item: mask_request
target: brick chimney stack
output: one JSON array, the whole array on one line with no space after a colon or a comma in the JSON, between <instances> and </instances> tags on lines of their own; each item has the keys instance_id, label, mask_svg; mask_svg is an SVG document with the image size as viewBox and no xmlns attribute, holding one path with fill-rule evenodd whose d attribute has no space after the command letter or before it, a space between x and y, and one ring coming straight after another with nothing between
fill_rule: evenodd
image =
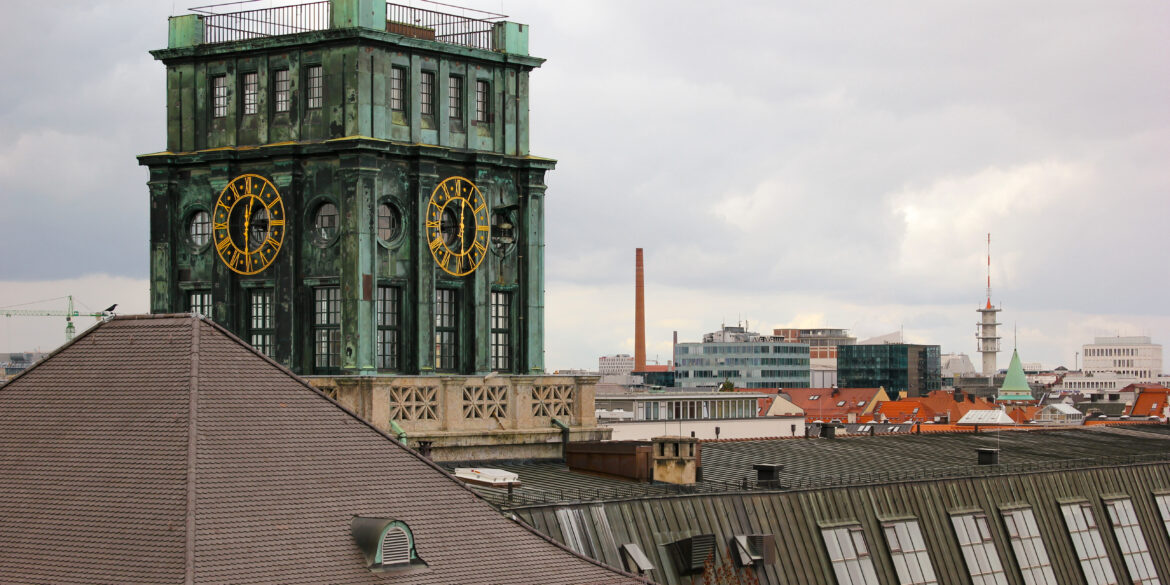
<instances>
[{"instance_id":1,"label":"brick chimney stack","mask_svg":"<svg viewBox=\"0 0 1170 585\"><path fill-rule=\"evenodd\" d=\"M635 330L634 371L644 372L646 367L645 330L644 274L643 259L643 248L636 248L636 255Z\"/></svg>"}]
</instances>

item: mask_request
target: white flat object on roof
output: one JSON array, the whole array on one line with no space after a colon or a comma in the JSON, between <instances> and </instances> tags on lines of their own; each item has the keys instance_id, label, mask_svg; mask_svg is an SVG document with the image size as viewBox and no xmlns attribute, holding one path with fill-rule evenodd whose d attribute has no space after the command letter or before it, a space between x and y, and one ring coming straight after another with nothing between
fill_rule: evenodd
<instances>
[{"instance_id":1,"label":"white flat object on roof","mask_svg":"<svg viewBox=\"0 0 1170 585\"><path fill-rule=\"evenodd\" d=\"M456 468L453 473L457 478L465 482L494 487L501 487L509 485L520 485L519 476L515 473L500 469L488 468Z\"/></svg>"},{"instance_id":2,"label":"white flat object on roof","mask_svg":"<svg viewBox=\"0 0 1170 585\"><path fill-rule=\"evenodd\" d=\"M1015 422L1005 411L996 409L994 410L971 410L960 419L957 424L961 425L988 424L1001 424L1006 425L1015 424Z\"/></svg>"}]
</instances>

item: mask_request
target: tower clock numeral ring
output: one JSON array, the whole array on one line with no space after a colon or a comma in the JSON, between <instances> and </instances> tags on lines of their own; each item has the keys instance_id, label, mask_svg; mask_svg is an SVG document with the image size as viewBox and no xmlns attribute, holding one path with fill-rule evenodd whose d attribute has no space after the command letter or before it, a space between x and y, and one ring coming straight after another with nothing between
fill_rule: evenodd
<instances>
[{"instance_id":1,"label":"tower clock numeral ring","mask_svg":"<svg viewBox=\"0 0 1170 585\"><path fill-rule=\"evenodd\" d=\"M453 176L442 181L433 190L424 216L425 232L431 252L437 266L452 276L465 276L475 271L483 261L490 238L490 228L486 198L473 182L463 177Z\"/></svg>"},{"instance_id":2,"label":"tower clock numeral ring","mask_svg":"<svg viewBox=\"0 0 1170 585\"><path fill-rule=\"evenodd\" d=\"M212 234L218 256L227 267L238 274L247 275L256 274L268 268L276 258L282 246L286 223L283 202L279 192L269 180L262 176L254 174L242 174L231 180L220 193L216 201L213 214Z\"/></svg>"}]
</instances>

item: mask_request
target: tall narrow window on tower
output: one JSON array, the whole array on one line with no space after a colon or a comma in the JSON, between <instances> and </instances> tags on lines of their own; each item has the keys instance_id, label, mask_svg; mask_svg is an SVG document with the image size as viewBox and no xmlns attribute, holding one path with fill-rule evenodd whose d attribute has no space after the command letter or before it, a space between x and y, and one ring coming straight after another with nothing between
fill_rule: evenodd
<instances>
[{"instance_id":1,"label":"tall narrow window on tower","mask_svg":"<svg viewBox=\"0 0 1170 585\"><path fill-rule=\"evenodd\" d=\"M227 80L225 75L217 75L212 77L212 102L213 118L219 118L226 117L227 111L228 96L227 91Z\"/></svg>"},{"instance_id":2,"label":"tall narrow window on tower","mask_svg":"<svg viewBox=\"0 0 1170 585\"><path fill-rule=\"evenodd\" d=\"M453 75L449 77L448 92L448 114L451 121L460 124L460 130L463 119L463 77Z\"/></svg>"},{"instance_id":3,"label":"tall narrow window on tower","mask_svg":"<svg viewBox=\"0 0 1170 585\"><path fill-rule=\"evenodd\" d=\"M392 121L394 124L407 125L406 114L406 101L405 96L406 74L406 69L401 67L392 67L391 71L390 88L390 106L392 113Z\"/></svg>"},{"instance_id":4,"label":"tall narrow window on tower","mask_svg":"<svg viewBox=\"0 0 1170 585\"><path fill-rule=\"evenodd\" d=\"M320 109L323 104L323 86L322 67L318 65L307 67L306 75L307 101L306 105L308 109Z\"/></svg>"},{"instance_id":5,"label":"tall narrow window on tower","mask_svg":"<svg viewBox=\"0 0 1170 585\"><path fill-rule=\"evenodd\" d=\"M340 287L319 287L314 290L314 365L318 372L329 372L339 366L340 346Z\"/></svg>"},{"instance_id":6,"label":"tall narrow window on tower","mask_svg":"<svg viewBox=\"0 0 1170 585\"><path fill-rule=\"evenodd\" d=\"M255 289L250 292L250 307L249 340L253 347L269 357L273 357L273 289Z\"/></svg>"},{"instance_id":7,"label":"tall narrow window on tower","mask_svg":"<svg viewBox=\"0 0 1170 585\"><path fill-rule=\"evenodd\" d=\"M399 319L400 311L399 288L391 286L378 286L377 310L378 324L377 353L378 369L392 371L399 369Z\"/></svg>"},{"instance_id":8,"label":"tall narrow window on tower","mask_svg":"<svg viewBox=\"0 0 1170 585\"><path fill-rule=\"evenodd\" d=\"M511 293L502 291L493 291L491 297L491 366L494 371L509 371L511 367L511 357L510 353L511 341Z\"/></svg>"},{"instance_id":9,"label":"tall narrow window on tower","mask_svg":"<svg viewBox=\"0 0 1170 585\"><path fill-rule=\"evenodd\" d=\"M476 123L490 123L490 85L488 81L482 80L476 80Z\"/></svg>"},{"instance_id":10,"label":"tall narrow window on tower","mask_svg":"<svg viewBox=\"0 0 1170 585\"><path fill-rule=\"evenodd\" d=\"M453 372L458 369L457 291L452 289L436 289L435 316L435 349L436 369L440 371Z\"/></svg>"},{"instance_id":11,"label":"tall narrow window on tower","mask_svg":"<svg viewBox=\"0 0 1170 585\"><path fill-rule=\"evenodd\" d=\"M274 108L276 112L288 112L290 108L290 78L288 69L278 69L273 72L273 98Z\"/></svg>"},{"instance_id":12,"label":"tall narrow window on tower","mask_svg":"<svg viewBox=\"0 0 1170 585\"><path fill-rule=\"evenodd\" d=\"M243 74L243 96L244 114L249 115L256 114L258 105L258 74L253 72Z\"/></svg>"},{"instance_id":13,"label":"tall narrow window on tower","mask_svg":"<svg viewBox=\"0 0 1170 585\"><path fill-rule=\"evenodd\" d=\"M434 116L435 73L425 71L421 73L420 82L420 113L424 116Z\"/></svg>"}]
</instances>

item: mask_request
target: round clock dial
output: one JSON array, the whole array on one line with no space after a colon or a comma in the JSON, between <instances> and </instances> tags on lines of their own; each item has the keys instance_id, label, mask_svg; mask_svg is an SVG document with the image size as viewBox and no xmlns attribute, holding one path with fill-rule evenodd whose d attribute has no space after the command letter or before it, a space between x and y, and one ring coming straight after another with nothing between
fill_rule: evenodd
<instances>
[{"instance_id":1,"label":"round clock dial","mask_svg":"<svg viewBox=\"0 0 1170 585\"><path fill-rule=\"evenodd\" d=\"M486 201L478 187L468 179L456 176L445 179L433 190L425 215L426 234L431 252L436 263L441 269L455 276L464 276L476 270L485 256L490 238L490 226Z\"/></svg>"},{"instance_id":2,"label":"round clock dial","mask_svg":"<svg viewBox=\"0 0 1170 585\"><path fill-rule=\"evenodd\" d=\"M285 214L281 196L273 184L261 175L245 174L234 178L221 192L216 202L213 214L212 232L218 255L227 267L240 274L248 275L260 273L273 262L280 250L285 232Z\"/></svg>"}]
</instances>

